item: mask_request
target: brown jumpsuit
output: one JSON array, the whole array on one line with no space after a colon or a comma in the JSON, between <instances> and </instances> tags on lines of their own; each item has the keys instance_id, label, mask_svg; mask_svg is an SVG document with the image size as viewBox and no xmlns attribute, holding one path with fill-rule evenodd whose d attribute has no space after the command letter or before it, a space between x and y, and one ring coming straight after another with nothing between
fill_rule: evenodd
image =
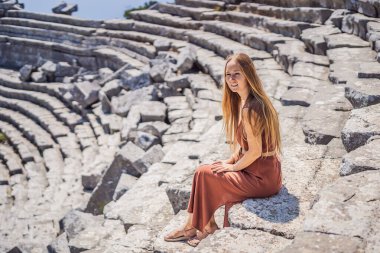
<instances>
[{"instance_id":1,"label":"brown jumpsuit","mask_svg":"<svg viewBox=\"0 0 380 253\"><path fill-rule=\"evenodd\" d=\"M192 226L204 233L204 228L211 218L214 213L220 206L225 205L224 223L223 227L229 226L228 217L228 210L235 204L249 198L262 198L274 195L279 192L282 185L281 162L275 154L274 156L260 157L244 169L236 172L231 172L213 173L211 170L212 164L204 164L197 167L193 179L191 195L187 209L189 213L193 213ZM247 141L242 138L243 134L243 127L240 123L236 131L236 136L239 144L247 151L248 145ZM262 150L266 153L266 148L264 140L264 132L262 135ZM243 155L241 151L238 158L239 160Z\"/></svg>"}]
</instances>

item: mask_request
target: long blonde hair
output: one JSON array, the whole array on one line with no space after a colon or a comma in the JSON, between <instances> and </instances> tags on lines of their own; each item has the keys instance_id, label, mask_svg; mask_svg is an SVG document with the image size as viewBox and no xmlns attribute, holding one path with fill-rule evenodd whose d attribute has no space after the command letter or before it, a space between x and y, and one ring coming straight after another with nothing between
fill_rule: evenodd
<instances>
[{"instance_id":1,"label":"long blonde hair","mask_svg":"<svg viewBox=\"0 0 380 253\"><path fill-rule=\"evenodd\" d=\"M234 151L237 145L236 134L236 129L238 125L241 103L240 95L231 91L226 81L226 66L231 60L235 60L239 66L241 71L246 79L249 86L249 93L245 104L248 108L248 123L251 127L254 135L256 135L264 133L264 140L266 144L266 150L261 152L275 151L275 155L279 157L282 153L281 144L280 128L279 125L278 114L264 90L262 83L257 73L253 63L249 56L243 53L237 53L227 57L224 69L224 78L222 106L225 133L231 149ZM258 117L255 120L255 127L254 129L251 123L252 111L254 107ZM270 146L274 149L269 150Z\"/></svg>"}]
</instances>

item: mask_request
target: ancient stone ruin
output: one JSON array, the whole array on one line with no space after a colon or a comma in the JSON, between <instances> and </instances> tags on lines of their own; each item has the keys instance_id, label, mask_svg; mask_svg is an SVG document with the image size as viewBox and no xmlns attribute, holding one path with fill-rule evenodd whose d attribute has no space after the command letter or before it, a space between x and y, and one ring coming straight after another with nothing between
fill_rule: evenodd
<instances>
[{"instance_id":1,"label":"ancient stone ruin","mask_svg":"<svg viewBox=\"0 0 380 253\"><path fill-rule=\"evenodd\" d=\"M64 15L27 12L16 0L0 0L0 132L7 137L0 145L0 252L283 252L380 252L380 52L380 0L267 0L243 1L177 0L171 4L157 4L150 9L134 11L127 20L87 20ZM282 166L284 184L280 193L270 198L247 200L228 211L231 227L220 229L194 249L184 243L165 243L162 236L185 220L193 172L198 165L226 157L229 153L222 127L221 88L225 57L236 52L244 52L250 55L280 117L283 147ZM224 211L221 207L217 212L217 221L220 227Z\"/></svg>"}]
</instances>

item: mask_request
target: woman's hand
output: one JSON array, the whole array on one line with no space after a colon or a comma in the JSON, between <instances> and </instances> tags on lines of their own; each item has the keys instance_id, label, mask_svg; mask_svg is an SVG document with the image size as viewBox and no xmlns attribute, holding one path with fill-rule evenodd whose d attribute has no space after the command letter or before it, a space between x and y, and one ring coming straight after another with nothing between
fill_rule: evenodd
<instances>
[{"instance_id":1,"label":"woman's hand","mask_svg":"<svg viewBox=\"0 0 380 253\"><path fill-rule=\"evenodd\" d=\"M222 161L217 161L213 163L211 169L213 173L230 172L234 171L233 168L233 164L226 163Z\"/></svg>"}]
</instances>

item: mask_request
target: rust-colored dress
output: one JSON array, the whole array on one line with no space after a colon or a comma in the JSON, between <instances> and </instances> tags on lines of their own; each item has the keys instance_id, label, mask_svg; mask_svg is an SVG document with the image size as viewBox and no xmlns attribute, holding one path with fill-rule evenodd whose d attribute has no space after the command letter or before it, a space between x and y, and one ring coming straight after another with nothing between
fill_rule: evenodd
<instances>
[{"instance_id":1,"label":"rust-colored dress","mask_svg":"<svg viewBox=\"0 0 380 253\"><path fill-rule=\"evenodd\" d=\"M205 164L198 166L193 177L192 190L188 206L188 212L193 213L192 226L203 232L204 228L211 218L214 213L220 206L225 205L224 223L224 227L229 226L228 217L228 210L235 204L249 198L262 198L271 196L277 194L282 186L281 163L276 155L257 158L254 162L244 169L236 172L231 172L213 173L211 170L211 164ZM242 138L243 134L243 128L241 122L236 131L236 135L239 145L248 151L248 142ZM264 133L262 133L263 152L267 152L264 140ZM240 152L238 160L244 155Z\"/></svg>"}]
</instances>

